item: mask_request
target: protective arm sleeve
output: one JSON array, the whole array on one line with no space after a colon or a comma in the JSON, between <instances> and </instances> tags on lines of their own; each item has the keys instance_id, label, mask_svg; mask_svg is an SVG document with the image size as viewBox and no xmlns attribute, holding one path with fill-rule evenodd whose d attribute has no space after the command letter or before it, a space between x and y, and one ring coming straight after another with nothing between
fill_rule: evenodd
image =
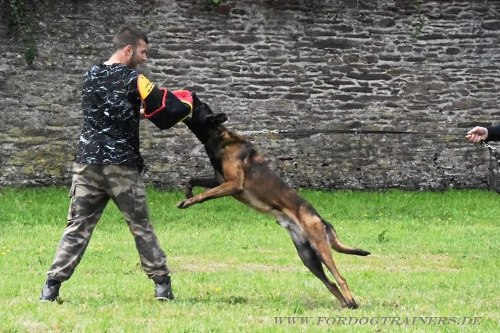
<instances>
[{"instance_id":1,"label":"protective arm sleeve","mask_svg":"<svg viewBox=\"0 0 500 333\"><path fill-rule=\"evenodd\" d=\"M143 75L139 73L137 80L137 86L139 94L144 106L144 111L145 117L161 130L170 128L179 122L190 116L192 111L193 99L191 93L186 90L181 90L171 91L165 88L157 87Z\"/></svg>"}]
</instances>

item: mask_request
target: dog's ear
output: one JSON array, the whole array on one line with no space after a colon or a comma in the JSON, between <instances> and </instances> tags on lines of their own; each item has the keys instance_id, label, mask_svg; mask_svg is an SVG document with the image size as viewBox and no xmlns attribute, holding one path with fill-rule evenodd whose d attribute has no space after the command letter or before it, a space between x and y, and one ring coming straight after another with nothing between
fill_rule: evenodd
<instances>
[{"instance_id":1,"label":"dog's ear","mask_svg":"<svg viewBox=\"0 0 500 333\"><path fill-rule=\"evenodd\" d=\"M193 98L192 105L193 110L197 109L202 102L201 101L198 97L194 92L191 92L192 100Z\"/></svg>"},{"instance_id":2,"label":"dog's ear","mask_svg":"<svg viewBox=\"0 0 500 333\"><path fill-rule=\"evenodd\" d=\"M214 125L219 125L223 123L228 119L225 113L219 113L217 114L212 114L207 117L207 121Z\"/></svg>"},{"instance_id":3,"label":"dog's ear","mask_svg":"<svg viewBox=\"0 0 500 333\"><path fill-rule=\"evenodd\" d=\"M221 124L227 121L228 119L225 113L219 113L214 116L214 121L219 124Z\"/></svg>"}]
</instances>

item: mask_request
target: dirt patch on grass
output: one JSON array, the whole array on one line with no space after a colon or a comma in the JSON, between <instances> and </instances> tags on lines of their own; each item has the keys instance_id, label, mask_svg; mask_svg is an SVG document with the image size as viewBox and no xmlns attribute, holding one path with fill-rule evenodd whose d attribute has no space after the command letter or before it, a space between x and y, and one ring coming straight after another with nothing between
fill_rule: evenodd
<instances>
[{"instance_id":1,"label":"dirt patch on grass","mask_svg":"<svg viewBox=\"0 0 500 333\"><path fill-rule=\"evenodd\" d=\"M244 271L253 272L257 271L270 272L297 272L303 268L299 265L285 265L261 263L226 262L221 262L216 259L207 258L203 257L199 258L189 257L178 257L172 258L171 256L171 260L175 260L178 264L177 270L184 272L209 272L232 271Z\"/></svg>"},{"instance_id":2,"label":"dirt patch on grass","mask_svg":"<svg viewBox=\"0 0 500 333\"><path fill-rule=\"evenodd\" d=\"M367 262L358 264L350 268L354 270L387 271L392 272L460 272L460 268L452 257L443 254L435 255L427 254L423 255L410 256L406 255L372 255L366 258Z\"/></svg>"}]
</instances>

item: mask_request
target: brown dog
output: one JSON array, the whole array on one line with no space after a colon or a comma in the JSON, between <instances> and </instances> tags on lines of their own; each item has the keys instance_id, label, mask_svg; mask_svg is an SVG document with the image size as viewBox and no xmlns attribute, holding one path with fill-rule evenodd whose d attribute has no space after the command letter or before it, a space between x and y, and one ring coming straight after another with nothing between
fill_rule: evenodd
<instances>
[{"instance_id":1,"label":"brown dog","mask_svg":"<svg viewBox=\"0 0 500 333\"><path fill-rule=\"evenodd\" d=\"M183 121L204 146L215 172L215 178L191 178L186 184L186 199L178 204L178 208L183 208L215 198L230 196L262 212L274 216L279 224L289 232L300 257L306 267L323 282L328 289L340 302L343 307L358 308L354 299L345 280L338 271L333 260L331 248L338 252L363 256L370 255L367 251L343 245L339 240L331 224L326 221L315 211L313 207L286 184L269 168L264 159L247 140L225 128L222 124L228 119L224 113L214 114L208 105L200 101L193 93L193 116ZM195 185L210 188L203 193L193 196L192 190ZM332 273L337 283L332 282L327 278L322 263Z\"/></svg>"}]
</instances>

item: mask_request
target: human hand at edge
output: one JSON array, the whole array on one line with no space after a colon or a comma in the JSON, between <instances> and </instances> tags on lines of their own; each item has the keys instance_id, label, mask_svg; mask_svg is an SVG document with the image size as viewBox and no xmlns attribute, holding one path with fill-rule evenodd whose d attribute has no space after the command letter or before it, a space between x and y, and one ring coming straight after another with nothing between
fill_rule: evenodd
<instances>
[{"instance_id":1,"label":"human hand at edge","mask_svg":"<svg viewBox=\"0 0 500 333\"><path fill-rule=\"evenodd\" d=\"M487 139L488 135L488 130L484 127L477 126L468 131L466 137L466 138L469 142L478 143Z\"/></svg>"}]
</instances>

